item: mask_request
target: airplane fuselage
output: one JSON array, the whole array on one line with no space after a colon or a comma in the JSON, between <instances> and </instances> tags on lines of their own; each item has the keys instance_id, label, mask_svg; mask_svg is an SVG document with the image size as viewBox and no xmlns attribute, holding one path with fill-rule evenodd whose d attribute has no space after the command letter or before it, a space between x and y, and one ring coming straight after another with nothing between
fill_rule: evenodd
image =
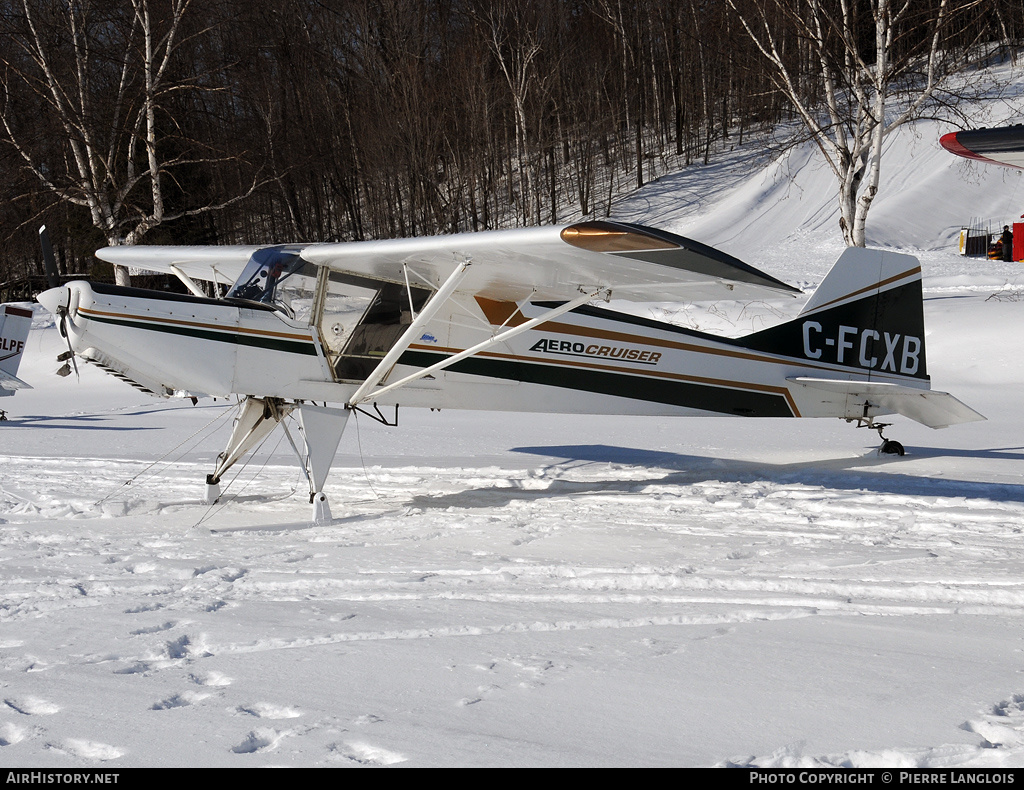
<instances>
[{"instance_id":1,"label":"airplane fuselage","mask_svg":"<svg viewBox=\"0 0 1024 790\"><path fill-rule=\"evenodd\" d=\"M843 325L830 330L811 318L803 322L797 356L752 349L749 344L598 307L582 307L378 399L381 405L514 411L682 416L708 414L760 417L837 416L835 404L791 381L799 377L861 376L866 380L908 383L918 373L920 340L907 333L881 336L876 330ZM333 355L320 339L330 321L294 318L265 304L223 301L75 281L61 289L60 303L67 308L66 328L76 352L160 395L191 394L224 397L235 394L345 404L362 381L344 379L345 354ZM545 305L463 299L435 318L401 356L382 385L438 362L481 341L502 326L514 326L544 312Z\"/></svg>"}]
</instances>

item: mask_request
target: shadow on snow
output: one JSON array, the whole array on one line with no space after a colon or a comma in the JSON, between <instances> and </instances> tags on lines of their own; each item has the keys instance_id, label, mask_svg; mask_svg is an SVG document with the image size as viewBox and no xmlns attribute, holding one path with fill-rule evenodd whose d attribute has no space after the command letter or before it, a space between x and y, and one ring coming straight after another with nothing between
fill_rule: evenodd
<instances>
[{"instance_id":1,"label":"shadow on snow","mask_svg":"<svg viewBox=\"0 0 1024 790\"><path fill-rule=\"evenodd\" d=\"M687 486L707 482L751 484L761 482L789 485L817 486L832 489L895 495L955 497L1024 503L1024 484L992 483L894 473L889 471L899 460L895 458L864 456L783 464L732 460L608 445L564 445L511 448L514 452L561 459L570 463L619 464L649 468L653 474L646 478L614 479L612 469L607 479L574 481L553 478L549 486L540 489L511 485L492 486L443 495L419 495L411 498L410 504L420 508L475 507L496 507L514 501L587 493L638 493L648 486ZM935 448L908 448L908 458L962 457L1019 461L1024 460L1024 447L1010 447L981 450L966 450ZM862 469L871 463L886 469L878 472ZM562 462L547 467L554 470L562 466Z\"/></svg>"}]
</instances>

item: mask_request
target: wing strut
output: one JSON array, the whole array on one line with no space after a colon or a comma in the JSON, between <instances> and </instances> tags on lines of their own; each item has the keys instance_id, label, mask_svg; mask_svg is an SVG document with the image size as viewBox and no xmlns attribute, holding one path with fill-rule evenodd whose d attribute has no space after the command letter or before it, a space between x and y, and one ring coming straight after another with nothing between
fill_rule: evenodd
<instances>
[{"instance_id":1,"label":"wing strut","mask_svg":"<svg viewBox=\"0 0 1024 790\"><path fill-rule=\"evenodd\" d=\"M349 409L369 399L367 393L379 383L412 342L421 336L423 328L448 299L468 272L471 262L467 260L453 271L394 345L383 358L371 374L356 391L346 405Z\"/></svg>"},{"instance_id":2,"label":"wing strut","mask_svg":"<svg viewBox=\"0 0 1024 790\"><path fill-rule=\"evenodd\" d=\"M185 286L193 295L203 298L208 298L208 295L181 269L177 266L171 263L170 268L173 273Z\"/></svg>"},{"instance_id":3,"label":"wing strut","mask_svg":"<svg viewBox=\"0 0 1024 790\"><path fill-rule=\"evenodd\" d=\"M445 368L466 358L482 352L495 345L502 343L519 334L557 317L601 296L607 289L602 286L545 312L541 315L524 323L506 330L470 348L457 353L443 360L371 393L367 392L366 382L347 403L348 408L353 408L363 402L367 401ZM402 348L403 352L408 343Z\"/></svg>"}]
</instances>

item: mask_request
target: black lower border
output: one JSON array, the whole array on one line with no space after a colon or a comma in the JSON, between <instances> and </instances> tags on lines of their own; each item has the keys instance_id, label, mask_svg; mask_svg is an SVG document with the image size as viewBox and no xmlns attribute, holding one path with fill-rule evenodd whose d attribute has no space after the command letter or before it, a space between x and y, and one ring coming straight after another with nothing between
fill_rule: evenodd
<instances>
[{"instance_id":1,"label":"black lower border","mask_svg":"<svg viewBox=\"0 0 1024 790\"><path fill-rule=\"evenodd\" d=\"M454 364L448 369L456 372L615 396L723 414L757 417L794 417L793 412L784 395L695 383L600 371L477 357L472 357ZM443 360L446 355L417 351L407 351L400 357L400 364L424 368Z\"/></svg>"}]
</instances>

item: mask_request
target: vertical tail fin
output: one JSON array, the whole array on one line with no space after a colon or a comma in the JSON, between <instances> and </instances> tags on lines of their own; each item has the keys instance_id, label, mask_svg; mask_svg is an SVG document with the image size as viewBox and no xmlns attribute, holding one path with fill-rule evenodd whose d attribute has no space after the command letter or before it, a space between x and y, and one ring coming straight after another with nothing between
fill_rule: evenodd
<instances>
[{"instance_id":1,"label":"vertical tail fin","mask_svg":"<svg viewBox=\"0 0 1024 790\"><path fill-rule=\"evenodd\" d=\"M18 379L16 375L25 346L32 319L32 311L9 304L0 306L0 396L12 396L15 390L31 388L28 384Z\"/></svg>"},{"instance_id":2,"label":"vertical tail fin","mask_svg":"<svg viewBox=\"0 0 1024 790\"><path fill-rule=\"evenodd\" d=\"M917 259L909 255L858 248L846 249L796 319L740 339L747 347L791 358L795 364L787 380L800 389L799 398L804 408L820 416L833 416L848 419L870 419L878 415L898 413L933 428L984 419L984 417L949 394L931 390L926 361L921 269Z\"/></svg>"},{"instance_id":3,"label":"vertical tail fin","mask_svg":"<svg viewBox=\"0 0 1024 790\"><path fill-rule=\"evenodd\" d=\"M787 356L811 363L817 368L877 380L911 383L907 379L917 380L917 386L928 385L920 263L911 255L860 248L848 248L842 254L795 320L746 336L740 341L749 348Z\"/></svg>"}]
</instances>

